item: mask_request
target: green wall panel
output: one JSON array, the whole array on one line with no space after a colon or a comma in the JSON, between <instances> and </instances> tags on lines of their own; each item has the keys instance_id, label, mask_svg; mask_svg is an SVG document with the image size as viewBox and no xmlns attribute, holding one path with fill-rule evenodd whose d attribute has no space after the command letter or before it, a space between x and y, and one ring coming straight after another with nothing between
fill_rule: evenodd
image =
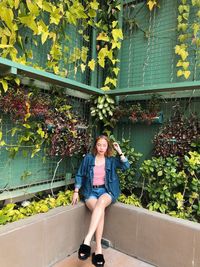
<instances>
[{"instance_id":1,"label":"green wall panel","mask_svg":"<svg viewBox=\"0 0 200 267\"><path fill-rule=\"evenodd\" d=\"M171 0L166 1L160 1L160 8L155 9L150 13L146 5L146 1L134 1L128 5L124 5L123 16L123 25L124 39L122 43L121 62L120 82L119 87L124 87L122 88L137 86L143 86L153 84L167 83L169 82L176 81L176 71L175 67L176 61L176 57L174 52L174 48L177 42L176 40L177 36L176 28L177 24L177 1Z\"/></svg>"}]
</instances>

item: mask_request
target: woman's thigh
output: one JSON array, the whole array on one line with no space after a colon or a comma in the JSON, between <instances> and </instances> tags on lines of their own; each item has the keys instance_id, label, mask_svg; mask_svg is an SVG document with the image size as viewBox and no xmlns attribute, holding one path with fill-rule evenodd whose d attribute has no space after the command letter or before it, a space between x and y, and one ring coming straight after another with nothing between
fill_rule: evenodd
<instances>
[{"instance_id":1,"label":"woman's thigh","mask_svg":"<svg viewBox=\"0 0 200 267\"><path fill-rule=\"evenodd\" d=\"M108 206L112 203L112 197L107 193L102 194L100 197L99 197L97 201L96 206L99 205L97 206L102 206L102 208L106 208Z\"/></svg>"},{"instance_id":2,"label":"woman's thigh","mask_svg":"<svg viewBox=\"0 0 200 267\"><path fill-rule=\"evenodd\" d=\"M85 203L89 210L92 211L93 211L96 205L97 201L97 199L95 198L90 198L86 200Z\"/></svg>"}]
</instances>

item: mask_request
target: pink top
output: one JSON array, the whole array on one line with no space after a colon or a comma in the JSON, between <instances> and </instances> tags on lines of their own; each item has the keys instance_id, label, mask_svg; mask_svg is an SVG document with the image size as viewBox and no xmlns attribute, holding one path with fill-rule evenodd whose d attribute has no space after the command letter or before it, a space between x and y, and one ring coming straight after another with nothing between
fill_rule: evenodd
<instances>
[{"instance_id":1,"label":"pink top","mask_svg":"<svg viewBox=\"0 0 200 267\"><path fill-rule=\"evenodd\" d=\"M95 165L94 168L94 172L93 185L101 185L105 184L105 164L105 163L98 166Z\"/></svg>"}]
</instances>

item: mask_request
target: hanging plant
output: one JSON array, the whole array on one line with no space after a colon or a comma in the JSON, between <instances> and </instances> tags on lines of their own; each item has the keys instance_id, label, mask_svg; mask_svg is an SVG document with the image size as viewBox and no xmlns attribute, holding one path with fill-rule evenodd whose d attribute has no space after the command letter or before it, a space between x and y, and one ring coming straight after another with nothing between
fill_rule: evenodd
<instances>
[{"instance_id":1,"label":"hanging plant","mask_svg":"<svg viewBox=\"0 0 200 267\"><path fill-rule=\"evenodd\" d=\"M178 110L173 117L160 129L159 133L155 135L153 142L154 142L154 155L157 156L167 157L168 156L177 156L182 159L185 154L192 150L192 145L200 139L200 123L199 118L194 115L189 116L191 117L185 118L181 115Z\"/></svg>"},{"instance_id":2,"label":"hanging plant","mask_svg":"<svg viewBox=\"0 0 200 267\"><path fill-rule=\"evenodd\" d=\"M10 156L13 158L19 150L29 148L31 152L31 157L33 157L42 149L46 150L47 155L64 157L86 152L88 148L88 143L89 133L87 130L88 126L82 119L75 115L65 96L67 95L62 95L52 98L47 94L37 93L31 90L27 91L26 88L13 87L9 89L8 93L2 93L0 97L0 108L3 114L8 115L14 124L14 127L9 130L11 137L11 143L7 143L4 139L3 130L0 131L0 145L5 147L10 152ZM84 128L84 132L79 128L80 122Z\"/></svg>"},{"instance_id":3,"label":"hanging plant","mask_svg":"<svg viewBox=\"0 0 200 267\"><path fill-rule=\"evenodd\" d=\"M149 99L149 100L144 103L140 102L137 102L133 104L123 103L123 102L116 106L113 113L111 120L114 126L118 121L125 119L125 120L128 119L132 122L134 123L139 122L143 122L149 124L153 123L154 122L162 123L163 121L163 114L161 110L161 103L160 96L155 94Z\"/></svg>"},{"instance_id":4,"label":"hanging plant","mask_svg":"<svg viewBox=\"0 0 200 267\"><path fill-rule=\"evenodd\" d=\"M115 108L115 100L107 95L103 95L105 96L92 97L91 100L91 108L90 106L91 115L93 118L94 116L97 121L102 121L104 125L105 129L108 125L109 126L113 127L111 120L112 116L113 116L113 112Z\"/></svg>"}]
</instances>

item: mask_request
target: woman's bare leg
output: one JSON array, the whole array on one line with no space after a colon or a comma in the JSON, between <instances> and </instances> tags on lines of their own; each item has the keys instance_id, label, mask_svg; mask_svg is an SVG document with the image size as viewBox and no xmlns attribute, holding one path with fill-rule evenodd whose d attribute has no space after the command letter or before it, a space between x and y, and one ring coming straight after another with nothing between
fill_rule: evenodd
<instances>
[{"instance_id":1,"label":"woman's bare leg","mask_svg":"<svg viewBox=\"0 0 200 267\"><path fill-rule=\"evenodd\" d=\"M96 248L95 253L98 254L102 254L102 249L101 242L104 226L104 220L105 212L103 212L103 213L100 220L96 230L95 233L96 244ZM97 201L97 199L89 199L86 203L86 205L89 209L92 213L96 205Z\"/></svg>"},{"instance_id":2,"label":"woman's bare leg","mask_svg":"<svg viewBox=\"0 0 200 267\"><path fill-rule=\"evenodd\" d=\"M92 209L92 214L89 229L84 241L85 244L90 245L91 240L96 230L96 239L97 247L96 251L97 253L101 253L102 249L101 248L101 240L103 231L104 223L104 218L105 208L110 205L112 201L110 196L108 194L104 194L97 200L96 201L96 205L94 199L91 199L86 202L86 204L91 211Z\"/></svg>"}]
</instances>

